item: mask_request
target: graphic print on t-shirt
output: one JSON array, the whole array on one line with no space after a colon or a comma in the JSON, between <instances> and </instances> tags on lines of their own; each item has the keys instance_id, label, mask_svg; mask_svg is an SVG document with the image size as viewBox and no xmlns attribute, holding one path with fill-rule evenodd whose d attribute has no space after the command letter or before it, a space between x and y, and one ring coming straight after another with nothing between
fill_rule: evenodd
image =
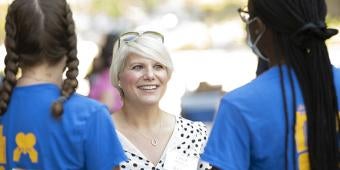
<instances>
[{"instance_id":1,"label":"graphic print on t-shirt","mask_svg":"<svg viewBox=\"0 0 340 170\"><path fill-rule=\"evenodd\" d=\"M295 138L296 146L298 157L298 162L299 170L308 170L310 169L309 160L308 150L307 139L307 121L306 112L304 106L300 105L297 110L296 115L295 134Z\"/></svg>"},{"instance_id":2,"label":"graphic print on t-shirt","mask_svg":"<svg viewBox=\"0 0 340 170\"><path fill-rule=\"evenodd\" d=\"M0 125L0 164L5 164L6 164L6 138L7 137L3 136L3 125ZM1 169L1 165L0 165L0 169Z\"/></svg>"},{"instance_id":3,"label":"graphic print on t-shirt","mask_svg":"<svg viewBox=\"0 0 340 170\"><path fill-rule=\"evenodd\" d=\"M32 163L37 163L38 161L38 153L35 149L34 146L36 143L36 138L34 134L32 133L25 134L21 132L19 132L16 136L16 142L17 146L13 152L13 159L15 162L19 162L21 157L21 155L26 155L27 153Z\"/></svg>"}]
</instances>

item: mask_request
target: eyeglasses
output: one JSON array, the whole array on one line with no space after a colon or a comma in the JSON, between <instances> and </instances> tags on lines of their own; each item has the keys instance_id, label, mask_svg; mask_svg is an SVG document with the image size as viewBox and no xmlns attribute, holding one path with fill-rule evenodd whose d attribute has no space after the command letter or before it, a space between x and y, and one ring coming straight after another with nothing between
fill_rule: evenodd
<instances>
[{"instance_id":1,"label":"eyeglasses","mask_svg":"<svg viewBox=\"0 0 340 170\"><path fill-rule=\"evenodd\" d=\"M122 42L125 43L126 43L130 42L135 41L139 38L143 36L147 36L151 38L155 39L163 43L164 43L164 36L161 34L157 32L153 31L146 31L141 33L139 32L127 32L121 35L118 42L118 49L119 49Z\"/></svg>"},{"instance_id":2,"label":"eyeglasses","mask_svg":"<svg viewBox=\"0 0 340 170\"><path fill-rule=\"evenodd\" d=\"M240 18L241 18L243 22L248 23L250 18L249 11L248 12L248 7L246 6L242 8L238 8L238 12L240 16Z\"/></svg>"}]
</instances>

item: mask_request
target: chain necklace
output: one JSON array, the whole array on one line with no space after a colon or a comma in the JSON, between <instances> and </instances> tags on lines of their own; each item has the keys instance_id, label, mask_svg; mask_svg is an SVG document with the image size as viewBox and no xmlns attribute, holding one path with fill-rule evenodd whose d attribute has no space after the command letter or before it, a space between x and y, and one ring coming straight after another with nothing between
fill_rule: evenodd
<instances>
[{"instance_id":1,"label":"chain necklace","mask_svg":"<svg viewBox=\"0 0 340 170\"><path fill-rule=\"evenodd\" d=\"M151 145L153 145L155 147L158 145L159 141L158 137L162 127L162 120L160 120L159 127L157 134L153 137L148 136L140 132L139 132L144 138L148 138L150 141Z\"/></svg>"},{"instance_id":2,"label":"chain necklace","mask_svg":"<svg viewBox=\"0 0 340 170\"><path fill-rule=\"evenodd\" d=\"M158 137L162 128L162 117L160 113L159 114L159 118L160 120L159 127L158 131L154 137L151 137L144 134L139 131L140 132L135 131L137 132L133 131L133 132L137 134L139 134L145 138L148 138L146 139L150 140L150 144L155 147L157 147L157 146L159 142L159 141Z\"/></svg>"}]
</instances>

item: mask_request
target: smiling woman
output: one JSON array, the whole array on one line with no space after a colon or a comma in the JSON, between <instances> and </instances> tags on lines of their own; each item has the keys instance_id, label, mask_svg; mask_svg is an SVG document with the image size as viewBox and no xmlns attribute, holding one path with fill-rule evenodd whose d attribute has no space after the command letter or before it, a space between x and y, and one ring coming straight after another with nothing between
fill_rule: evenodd
<instances>
[{"instance_id":1,"label":"smiling woman","mask_svg":"<svg viewBox=\"0 0 340 170\"><path fill-rule=\"evenodd\" d=\"M129 161L121 163L121 169L178 169L195 170L199 167L203 169L209 168L208 164L199 163L199 156L205 143L207 137L206 128L201 122L193 122L166 112L160 109L159 103L165 92L173 70L173 65L168 52L163 44L165 38L159 33L151 31L141 33L135 32L124 33L116 43L113 52L113 57L111 67L111 78L114 86L120 89L123 101L123 108L111 116L116 124L118 135Z\"/></svg>"},{"instance_id":2,"label":"smiling woman","mask_svg":"<svg viewBox=\"0 0 340 170\"><path fill-rule=\"evenodd\" d=\"M126 99L128 100L132 99L133 101L128 102L134 102L144 104L150 104L157 103L163 95L165 91L167 83L170 77L167 73L166 67L160 63L150 59L141 56L133 53L128 55L125 68L119 76L120 80L120 86L123 92Z\"/></svg>"}]
</instances>

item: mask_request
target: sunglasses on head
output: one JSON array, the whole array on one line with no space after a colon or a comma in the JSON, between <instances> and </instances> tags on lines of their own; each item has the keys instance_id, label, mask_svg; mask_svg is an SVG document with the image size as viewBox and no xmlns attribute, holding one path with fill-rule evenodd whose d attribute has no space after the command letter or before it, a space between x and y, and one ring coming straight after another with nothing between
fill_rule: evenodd
<instances>
[{"instance_id":1,"label":"sunglasses on head","mask_svg":"<svg viewBox=\"0 0 340 170\"><path fill-rule=\"evenodd\" d=\"M130 42L135 41L139 38L143 36L145 36L158 40L163 43L164 43L164 36L161 34L157 32L153 31L146 31L141 33L139 32L127 32L122 34L119 39L118 44L118 50L120 47L121 43L126 43Z\"/></svg>"}]
</instances>

